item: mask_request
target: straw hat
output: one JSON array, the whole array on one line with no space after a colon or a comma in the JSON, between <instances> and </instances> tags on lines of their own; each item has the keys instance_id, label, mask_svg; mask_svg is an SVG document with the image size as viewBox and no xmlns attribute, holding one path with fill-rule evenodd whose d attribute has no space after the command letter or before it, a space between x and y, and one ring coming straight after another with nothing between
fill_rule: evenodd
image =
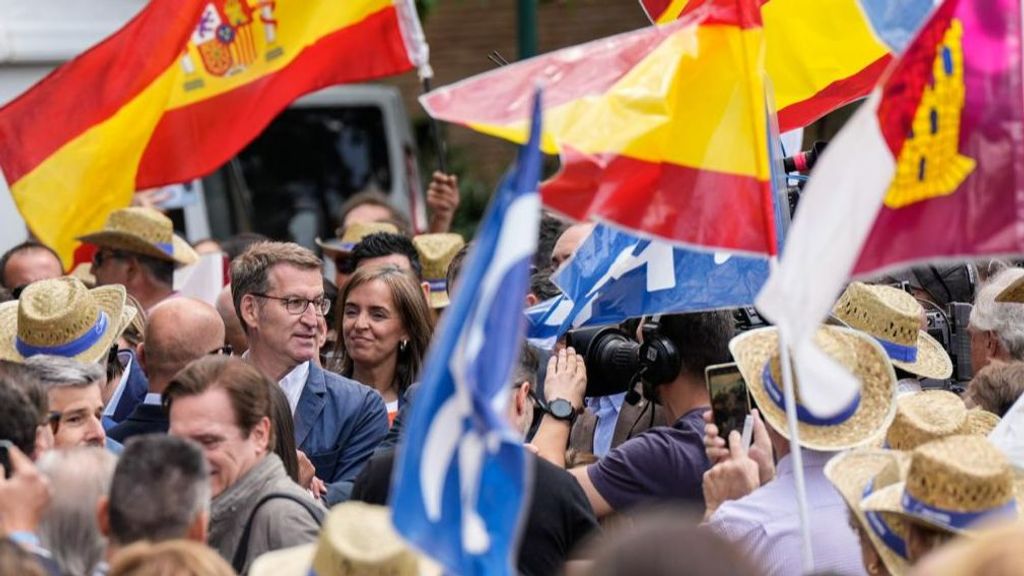
<instances>
[{"instance_id":1,"label":"straw hat","mask_svg":"<svg viewBox=\"0 0 1024 576\"><path fill-rule=\"evenodd\" d=\"M35 282L26 287L19 300L0 305L0 358L20 362L30 356L45 354L69 357L87 363L97 362L105 358L112 344L135 316L135 309L125 305L126 293L122 285L105 286L89 290L77 278L63 277Z\"/></svg>"},{"instance_id":2,"label":"straw hat","mask_svg":"<svg viewBox=\"0 0 1024 576\"><path fill-rule=\"evenodd\" d=\"M394 530L386 507L352 501L335 506L329 513L324 523L317 543L279 550L262 555L253 563L249 571L249 576L361 576L368 575L411 576L441 575L442 571L438 566L409 547Z\"/></svg>"},{"instance_id":3,"label":"straw hat","mask_svg":"<svg viewBox=\"0 0 1024 576\"><path fill-rule=\"evenodd\" d=\"M437 234L423 234L414 237L412 241L418 253L422 266L424 282L429 283L429 303L432 309L444 308L450 304L447 283L447 270L453 258L466 243L460 234L452 233L439 233Z\"/></svg>"},{"instance_id":4,"label":"straw hat","mask_svg":"<svg viewBox=\"0 0 1024 576\"><path fill-rule=\"evenodd\" d=\"M101 247L126 251L173 262L179 265L188 265L198 261L198 254L182 239L174 234L172 220L155 209L140 207L129 207L113 211L109 216L104 227L101 231L79 237L78 240Z\"/></svg>"},{"instance_id":5,"label":"straw hat","mask_svg":"<svg viewBox=\"0 0 1024 576\"><path fill-rule=\"evenodd\" d=\"M991 524L1016 520L1018 513L1018 493L1021 485L1004 455L986 439L979 436L955 435L921 445L914 450L906 480L876 491L861 503L865 511L879 512L892 517L901 517L954 533L968 533Z\"/></svg>"},{"instance_id":6,"label":"straw hat","mask_svg":"<svg viewBox=\"0 0 1024 576\"><path fill-rule=\"evenodd\" d=\"M875 340L866 335L851 329L828 326L822 326L816 333L815 342L826 354L853 374L861 383L860 395L841 413L827 418L812 414L800 404L800 383L794 382L798 408L798 425L801 445L811 449L826 451L837 451L870 443L891 422L895 409L894 401L896 382L895 374L885 352ZM789 438L785 412L783 407L781 369L778 352L778 333L775 327L750 330L734 338L730 343L730 349L756 403L769 424L784 437Z\"/></svg>"},{"instance_id":7,"label":"straw hat","mask_svg":"<svg viewBox=\"0 0 1024 576\"><path fill-rule=\"evenodd\" d=\"M349 254L353 249L364 237L374 233L385 232L395 234L400 233L396 226L388 222L358 222L350 225L346 228L340 240L321 241L318 237L315 241L325 254L332 256Z\"/></svg>"},{"instance_id":8,"label":"straw hat","mask_svg":"<svg viewBox=\"0 0 1024 576\"><path fill-rule=\"evenodd\" d=\"M68 275L68 276L76 278L82 282L86 287L91 288L95 287L96 283L95 277L91 271L92 262L84 262L75 266Z\"/></svg>"},{"instance_id":9,"label":"straw hat","mask_svg":"<svg viewBox=\"0 0 1024 576\"><path fill-rule=\"evenodd\" d=\"M951 376L953 367L951 359L940 343L920 328L924 310L914 297L902 290L888 286L870 285L855 281L848 286L833 310L836 317L851 327L869 334L880 342L895 366L918 376L935 379L945 379Z\"/></svg>"},{"instance_id":10,"label":"straw hat","mask_svg":"<svg viewBox=\"0 0 1024 576\"><path fill-rule=\"evenodd\" d=\"M995 298L995 302L1004 303L1024 303L1024 276L1021 276L1001 291Z\"/></svg>"},{"instance_id":11,"label":"straw hat","mask_svg":"<svg viewBox=\"0 0 1024 576\"><path fill-rule=\"evenodd\" d=\"M964 427L961 433L971 435L987 436L994 430L1001 420L999 416L986 410L978 408L974 408L967 411L967 416Z\"/></svg>"},{"instance_id":12,"label":"straw hat","mask_svg":"<svg viewBox=\"0 0 1024 576\"><path fill-rule=\"evenodd\" d=\"M886 434L886 447L896 450L910 451L921 445L931 441L961 433L967 424L967 409L960 397L953 393L943 390L930 390L901 396L897 400L896 415Z\"/></svg>"},{"instance_id":13,"label":"straw hat","mask_svg":"<svg viewBox=\"0 0 1024 576\"><path fill-rule=\"evenodd\" d=\"M906 547L907 527L901 520L890 524L881 514L871 512L867 514L859 507L863 498L877 490L901 481L909 464L909 456L901 452L873 449L858 449L840 454L830 460L824 470L826 476L842 496L886 566L890 574L897 576L905 574L908 568Z\"/></svg>"}]
</instances>

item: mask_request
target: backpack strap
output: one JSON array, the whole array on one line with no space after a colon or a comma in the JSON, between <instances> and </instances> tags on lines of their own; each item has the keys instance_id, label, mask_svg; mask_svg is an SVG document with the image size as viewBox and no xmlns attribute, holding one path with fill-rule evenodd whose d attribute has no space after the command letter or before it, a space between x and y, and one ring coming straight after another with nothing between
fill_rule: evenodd
<instances>
[{"instance_id":1,"label":"backpack strap","mask_svg":"<svg viewBox=\"0 0 1024 576\"><path fill-rule=\"evenodd\" d=\"M256 514L263 505L272 500L279 499L289 500L302 506L313 518L318 526L322 524L325 513L310 500L291 493L279 492L270 492L259 499L247 520L239 543L232 560L232 566L237 574L242 574L248 552L252 527Z\"/></svg>"}]
</instances>

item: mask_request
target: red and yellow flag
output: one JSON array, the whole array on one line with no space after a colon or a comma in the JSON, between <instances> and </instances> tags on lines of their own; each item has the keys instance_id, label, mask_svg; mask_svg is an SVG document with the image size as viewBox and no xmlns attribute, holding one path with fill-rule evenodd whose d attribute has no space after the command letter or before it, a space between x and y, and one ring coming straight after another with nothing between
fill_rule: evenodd
<instances>
[{"instance_id":1,"label":"red and yellow flag","mask_svg":"<svg viewBox=\"0 0 1024 576\"><path fill-rule=\"evenodd\" d=\"M562 153L563 170L541 189L546 206L577 219L596 218L676 242L702 247L763 254L775 253L774 216L770 197L765 94L761 63L762 39L759 15L753 1L717 0L679 21L574 46L486 73L425 95L420 100L432 116L520 142L524 140L534 84L545 85L543 149Z\"/></svg>"},{"instance_id":2,"label":"red and yellow flag","mask_svg":"<svg viewBox=\"0 0 1024 576\"><path fill-rule=\"evenodd\" d=\"M426 63L422 34L411 0L347 0L343 2L314 2L307 0L154 0L118 32L60 68L0 110L0 164L15 201L32 232L69 262L77 236L100 228L111 210L128 205L134 190L189 180L215 170L257 135L288 103L305 93L334 84L354 82L400 73Z\"/></svg>"},{"instance_id":3,"label":"red and yellow flag","mask_svg":"<svg viewBox=\"0 0 1024 576\"><path fill-rule=\"evenodd\" d=\"M762 6L766 43L766 71L772 82L780 129L786 131L808 125L827 113L868 94L892 59L891 51L873 32L869 19L857 0L759 0ZM652 22L659 24L671 22L689 13L708 0L640 0L641 6Z\"/></svg>"}]
</instances>

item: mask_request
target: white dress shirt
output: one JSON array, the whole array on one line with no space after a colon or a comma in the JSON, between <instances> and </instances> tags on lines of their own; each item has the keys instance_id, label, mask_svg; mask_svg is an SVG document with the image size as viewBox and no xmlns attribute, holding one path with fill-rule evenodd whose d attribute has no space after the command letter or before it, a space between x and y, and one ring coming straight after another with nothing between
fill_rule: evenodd
<instances>
[{"instance_id":1,"label":"white dress shirt","mask_svg":"<svg viewBox=\"0 0 1024 576\"><path fill-rule=\"evenodd\" d=\"M775 479L742 499L726 502L719 507L707 523L710 529L743 549L766 576L786 576L802 574L800 524L791 456L787 455L779 461ZM847 505L823 473L824 466L834 453L817 452L806 449L802 451L815 572L849 575L865 575L858 538L849 524Z\"/></svg>"},{"instance_id":2,"label":"white dress shirt","mask_svg":"<svg viewBox=\"0 0 1024 576\"><path fill-rule=\"evenodd\" d=\"M299 364L281 379L279 383L287 398L291 411L294 416L303 389L309 374L310 364L308 360Z\"/></svg>"}]
</instances>

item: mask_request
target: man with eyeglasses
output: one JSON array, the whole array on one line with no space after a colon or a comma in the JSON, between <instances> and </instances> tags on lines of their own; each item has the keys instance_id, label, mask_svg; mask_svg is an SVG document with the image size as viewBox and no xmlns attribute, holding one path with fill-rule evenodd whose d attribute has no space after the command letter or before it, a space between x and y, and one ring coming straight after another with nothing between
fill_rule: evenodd
<instances>
[{"instance_id":1,"label":"man with eyeglasses","mask_svg":"<svg viewBox=\"0 0 1024 576\"><path fill-rule=\"evenodd\" d=\"M107 439L101 421L104 405L102 397L102 387L105 382L105 371L97 364L80 362L70 358L42 355L37 355L26 360L25 365L30 368L47 392L50 412L49 420L53 433L53 446L57 449L85 446L105 447Z\"/></svg>"},{"instance_id":2,"label":"man with eyeglasses","mask_svg":"<svg viewBox=\"0 0 1024 576\"><path fill-rule=\"evenodd\" d=\"M193 361L210 354L231 353L225 346L225 328L218 312L206 302L186 297L180 297L165 301L153 308L149 315L143 342L140 346L138 358L148 377L148 391L142 403L136 406L124 421L109 430L108 436L122 443L132 436L153 433L166 433L169 427L169 420L162 406L162 394L175 375Z\"/></svg>"},{"instance_id":3,"label":"man with eyeglasses","mask_svg":"<svg viewBox=\"0 0 1024 576\"><path fill-rule=\"evenodd\" d=\"M233 303L247 336L249 349L244 357L269 378L279 383L287 398L294 417L295 439L302 460L308 458L316 470L313 490L330 505L347 500L354 480L375 448L387 433L388 421L383 400L375 391L352 380L324 370L318 364L322 319L332 305L324 296L321 262L312 252L294 243L266 242L254 245L231 263Z\"/></svg>"}]
</instances>

